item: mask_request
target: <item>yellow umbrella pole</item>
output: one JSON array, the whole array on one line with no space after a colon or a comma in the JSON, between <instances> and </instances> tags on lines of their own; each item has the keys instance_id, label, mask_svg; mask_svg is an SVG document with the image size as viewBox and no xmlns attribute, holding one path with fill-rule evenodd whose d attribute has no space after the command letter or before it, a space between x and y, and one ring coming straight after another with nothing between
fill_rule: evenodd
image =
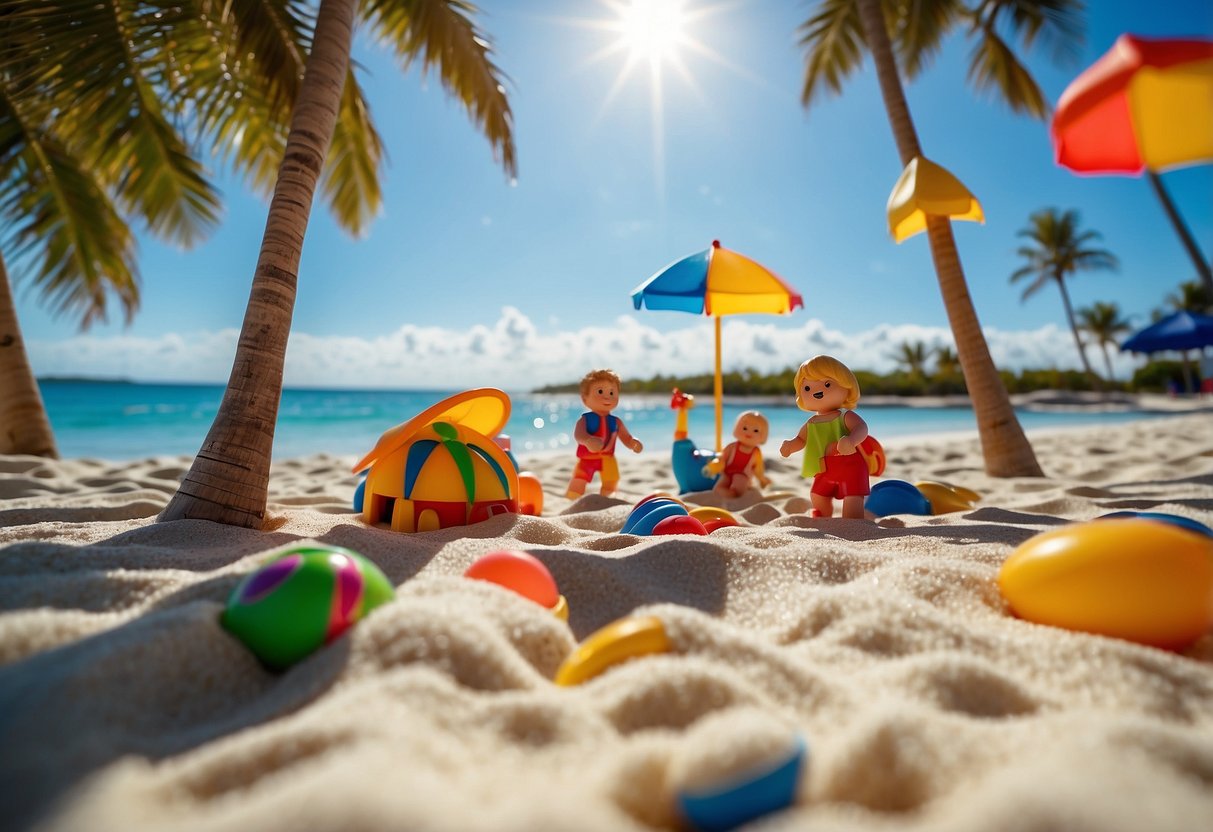
<instances>
[{"instance_id":1,"label":"yellow umbrella pole","mask_svg":"<svg viewBox=\"0 0 1213 832\"><path fill-rule=\"evenodd\" d=\"M715 326L715 376L714 380L716 429L715 436L715 449L718 454L722 451L722 381L721 358L721 316L714 316Z\"/></svg>"}]
</instances>

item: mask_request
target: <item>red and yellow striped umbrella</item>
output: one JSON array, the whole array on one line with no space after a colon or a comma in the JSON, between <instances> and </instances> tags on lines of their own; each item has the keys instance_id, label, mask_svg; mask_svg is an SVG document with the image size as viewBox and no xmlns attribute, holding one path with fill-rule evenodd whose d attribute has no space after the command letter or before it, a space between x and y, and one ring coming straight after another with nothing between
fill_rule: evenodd
<instances>
[{"instance_id":1,"label":"red and yellow striped umbrella","mask_svg":"<svg viewBox=\"0 0 1213 832\"><path fill-rule=\"evenodd\" d=\"M1213 41L1196 39L1145 39L1126 34L1119 37L1111 49L1070 84L1060 98L1050 127L1058 164L1078 173L1139 175L1146 170L1157 172L1186 165L1213 162Z\"/></svg>"}]
</instances>

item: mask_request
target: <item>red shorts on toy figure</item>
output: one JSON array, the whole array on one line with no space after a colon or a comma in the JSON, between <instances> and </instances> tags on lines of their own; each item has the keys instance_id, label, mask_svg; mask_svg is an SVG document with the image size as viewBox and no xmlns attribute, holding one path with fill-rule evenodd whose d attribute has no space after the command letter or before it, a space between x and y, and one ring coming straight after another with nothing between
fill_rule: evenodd
<instances>
[{"instance_id":1,"label":"red shorts on toy figure","mask_svg":"<svg viewBox=\"0 0 1213 832\"><path fill-rule=\"evenodd\" d=\"M595 474L599 474L601 481L600 493L608 496L615 491L619 480L618 466L614 454L617 440L636 453L642 452L643 444L631 435L622 421L610 413L618 404L620 389L620 379L613 371L604 369L590 371L581 381L580 390L583 403L589 410L579 418L574 429L574 437L578 443L578 460L567 490L567 498L572 499L580 497Z\"/></svg>"},{"instance_id":2,"label":"red shorts on toy figure","mask_svg":"<svg viewBox=\"0 0 1213 832\"><path fill-rule=\"evenodd\" d=\"M864 497L869 494L868 463L857 448L868 436L867 424L852 410L860 396L859 385L853 373L834 357L819 355L801 365L795 377L797 405L803 410L816 412L796 436L782 443L780 452L785 458L798 451L804 450L803 476L813 478L811 493L813 516L828 517L833 516L833 499L842 499L844 518L864 518Z\"/></svg>"}]
</instances>

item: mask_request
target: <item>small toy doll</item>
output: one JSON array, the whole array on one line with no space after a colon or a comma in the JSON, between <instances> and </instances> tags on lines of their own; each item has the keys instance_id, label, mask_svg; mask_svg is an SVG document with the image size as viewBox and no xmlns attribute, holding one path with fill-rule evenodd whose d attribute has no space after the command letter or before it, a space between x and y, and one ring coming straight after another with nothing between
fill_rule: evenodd
<instances>
[{"instance_id":1,"label":"small toy doll","mask_svg":"<svg viewBox=\"0 0 1213 832\"><path fill-rule=\"evenodd\" d=\"M643 450L643 444L631 435L622 421L610 413L618 405L620 389L620 377L610 369L597 369L587 373L580 383L581 398L588 411L581 416L576 424L573 435L578 444L577 454L578 460L566 493L570 500L582 495L596 472L601 478L601 494L608 496L615 491L619 480L618 466L614 454L617 439L636 454Z\"/></svg>"},{"instance_id":2,"label":"small toy doll","mask_svg":"<svg viewBox=\"0 0 1213 832\"><path fill-rule=\"evenodd\" d=\"M869 494L868 464L856 448L868 435L867 424L852 409L860 398L860 389L854 374L843 364L831 356L819 355L801 365L795 377L797 404L800 409L815 412L796 437L783 442L779 451L783 458L804 449L803 477L813 477L811 496L814 517L832 517L834 498L841 498L843 505L842 516L846 518L864 518L864 497Z\"/></svg>"},{"instance_id":3,"label":"small toy doll","mask_svg":"<svg viewBox=\"0 0 1213 832\"><path fill-rule=\"evenodd\" d=\"M735 424L733 435L737 441L727 445L709 468L719 476L712 490L720 497L739 497L749 489L755 477L763 488L771 482L765 475L761 450L759 446L767 440L769 428L766 418L758 411L747 411L740 414Z\"/></svg>"}]
</instances>

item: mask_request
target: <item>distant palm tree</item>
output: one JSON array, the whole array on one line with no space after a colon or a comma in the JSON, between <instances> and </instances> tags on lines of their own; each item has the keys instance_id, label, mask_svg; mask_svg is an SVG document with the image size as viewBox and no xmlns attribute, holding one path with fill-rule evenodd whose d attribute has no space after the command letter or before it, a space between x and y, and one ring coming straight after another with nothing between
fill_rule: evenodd
<instances>
[{"instance_id":1,"label":"distant palm tree","mask_svg":"<svg viewBox=\"0 0 1213 832\"><path fill-rule=\"evenodd\" d=\"M1060 214L1054 208L1034 212L1030 217L1030 225L1019 231L1018 235L1029 239L1033 244L1020 247L1016 252L1028 262L1009 277L1012 284L1026 278L1033 278L1023 292L1022 299L1027 299L1052 282L1060 291L1066 316L1085 371L1092 379L1096 378L1088 360L1075 317L1065 280L1081 271L1118 268L1117 258L1104 249L1086 247L1088 243L1100 239L1101 235L1095 231L1079 231L1079 217L1076 211L1070 210Z\"/></svg>"},{"instance_id":2,"label":"distant palm tree","mask_svg":"<svg viewBox=\"0 0 1213 832\"><path fill-rule=\"evenodd\" d=\"M905 98L899 68L912 81L938 52L946 36L958 29L975 40L968 77L979 90L995 90L1012 109L1042 118L1049 110L1043 93L1002 36L1010 32L1029 47L1041 33L1051 36L1062 49L1081 43L1080 2L1073 0L925 0L908 4L891 0L820 0L812 17L801 28L801 43L808 54L802 103L808 107L825 88L840 92L843 82L860 66L865 50L872 55L884 103L903 167L924 154ZM1009 395L992 360L966 283L949 219L932 215L927 222L928 238L941 291L976 416L987 472L994 476L1042 476L1040 466L1011 405Z\"/></svg>"},{"instance_id":3,"label":"distant palm tree","mask_svg":"<svg viewBox=\"0 0 1213 832\"><path fill-rule=\"evenodd\" d=\"M475 8L462 0L320 0L311 45L293 112L286 150L279 171L231 375L215 421L180 486L159 519L196 518L259 529L264 522L274 430L281 396L284 362L296 294L300 255L315 191L329 153L348 75L353 31L359 12L377 40L389 44L406 64L420 55L424 67L434 67L445 87L460 100L489 139L510 176L515 172L512 117L499 69L491 62L489 42L470 20Z\"/></svg>"},{"instance_id":4,"label":"distant palm tree","mask_svg":"<svg viewBox=\"0 0 1213 832\"><path fill-rule=\"evenodd\" d=\"M1091 307L1081 308L1077 313L1081 329L1091 335L1101 349L1105 363L1108 380L1114 380L1108 345L1118 346L1122 337L1132 332L1133 328L1129 321L1121 317L1119 308L1116 303L1096 302Z\"/></svg>"},{"instance_id":5,"label":"distant palm tree","mask_svg":"<svg viewBox=\"0 0 1213 832\"><path fill-rule=\"evenodd\" d=\"M901 343L890 357L897 362L899 368L904 369L913 379L920 379L925 376L926 366L929 359L929 350L922 341L912 342L906 341Z\"/></svg>"},{"instance_id":6,"label":"distant palm tree","mask_svg":"<svg viewBox=\"0 0 1213 832\"><path fill-rule=\"evenodd\" d=\"M1191 280L1180 284L1177 292L1168 294L1166 301L1174 310L1191 312L1199 314L1213 314L1213 298L1201 280Z\"/></svg>"},{"instance_id":7,"label":"distant palm tree","mask_svg":"<svg viewBox=\"0 0 1213 832\"><path fill-rule=\"evenodd\" d=\"M960 371L959 359L954 350L947 346L941 346L934 349L935 369L935 374L941 380L946 382L954 378Z\"/></svg>"}]
</instances>

